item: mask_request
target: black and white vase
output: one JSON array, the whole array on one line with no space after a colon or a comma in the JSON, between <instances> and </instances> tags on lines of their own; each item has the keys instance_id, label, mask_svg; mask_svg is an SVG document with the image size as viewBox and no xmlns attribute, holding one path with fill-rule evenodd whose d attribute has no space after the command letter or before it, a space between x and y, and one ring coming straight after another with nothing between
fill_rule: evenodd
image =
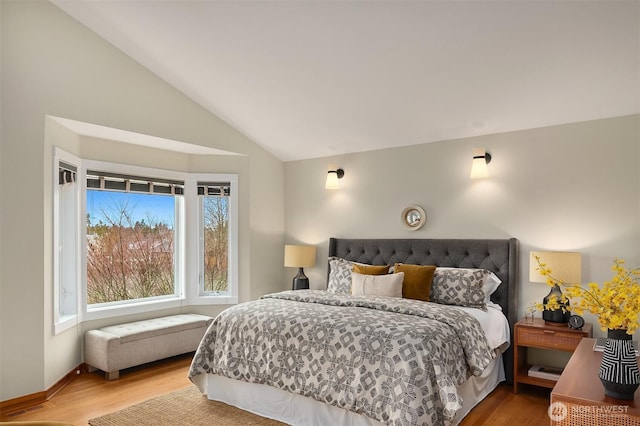
<instances>
[{"instance_id":1,"label":"black and white vase","mask_svg":"<svg viewBox=\"0 0 640 426\"><path fill-rule=\"evenodd\" d=\"M625 330L614 329L609 329L608 332L606 345L604 350L599 371L599 377L604 387L605 395L617 399L630 400L634 399L634 394L640 384L640 375L635 350L632 339L632 335L627 334Z\"/></svg>"}]
</instances>

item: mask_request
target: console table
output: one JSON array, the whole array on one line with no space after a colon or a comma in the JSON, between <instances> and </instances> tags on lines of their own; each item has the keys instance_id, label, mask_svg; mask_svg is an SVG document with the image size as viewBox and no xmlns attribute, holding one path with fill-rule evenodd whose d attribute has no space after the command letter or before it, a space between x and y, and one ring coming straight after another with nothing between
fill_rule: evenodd
<instances>
[{"instance_id":1,"label":"console table","mask_svg":"<svg viewBox=\"0 0 640 426\"><path fill-rule=\"evenodd\" d=\"M640 390L636 392L634 401L619 400L605 396L603 387L598 376L598 372L602 356L601 352L593 351L593 345L596 339L584 338L580 342L551 393L551 405L549 412L553 426L640 426Z\"/></svg>"}]
</instances>

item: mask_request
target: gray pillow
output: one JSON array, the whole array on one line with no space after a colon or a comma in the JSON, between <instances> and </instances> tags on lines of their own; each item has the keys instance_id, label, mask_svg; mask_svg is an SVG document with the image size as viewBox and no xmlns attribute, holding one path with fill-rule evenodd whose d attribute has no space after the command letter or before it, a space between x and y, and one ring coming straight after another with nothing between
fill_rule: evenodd
<instances>
[{"instance_id":1,"label":"gray pillow","mask_svg":"<svg viewBox=\"0 0 640 426\"><path fill-rule=\"evenodd\" d=\"M501 281L490 271L483 269L457 268L439 268L435 271L432 283L430 298L431 302L443 304L478 308L486 310L486 304L490 299L490 295L496 290Z\"/></svg>"},{"instance_id":2,"label":"gray pillow","mask_svg":"<svg viewBox=\"0 0 640 426\"><path fill-rule=\"evenodd\" d=\"M329 257L329 268L330 268L327 288L327 292L339 294L351 294L352 276L352 268L353 262L337 257Z\"/></svg>"}]
</instances>

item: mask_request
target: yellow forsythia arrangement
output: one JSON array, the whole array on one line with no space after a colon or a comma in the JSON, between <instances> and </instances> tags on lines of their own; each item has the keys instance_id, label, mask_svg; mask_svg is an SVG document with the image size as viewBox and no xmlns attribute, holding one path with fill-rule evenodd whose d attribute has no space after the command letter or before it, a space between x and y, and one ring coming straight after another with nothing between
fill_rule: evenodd
<instances>
[{"instance_id":1,"label":"yellow forsythia arrangement","mask_svg":"<svg viewBox=\"0 0 640 426\"><path fill-rule=\"evenodd\" d=\"M628 334L632 334L639 327L640 305L640 268L628 269L624 267L624 260L615 258L611 269L614 274L610 281L605 281L601 286L593 281L588 284L588 288L584 288L579 285L569 284L557 279L552 276L552 271L541 261L539 256L534 256L538 264L538 272L547 278L547 284L551 286L558 284L564 289L561 301L553 296L546 306L538 305L538 309L546 309L550 310L565 309L560 303L570 300L571 304L570 310L578 314L582 314L586 311L591 313L597 317L602 330L613 329L624 329Z\"/></svg>"}]
</instances>

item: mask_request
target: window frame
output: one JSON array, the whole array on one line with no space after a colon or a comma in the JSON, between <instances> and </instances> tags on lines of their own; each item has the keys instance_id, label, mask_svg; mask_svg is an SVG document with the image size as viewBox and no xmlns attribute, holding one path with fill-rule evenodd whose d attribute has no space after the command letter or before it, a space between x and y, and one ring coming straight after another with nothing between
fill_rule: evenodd
<instances>
[{"instance_id":1,"label":"window frame","mask_svg":"<svg viewBox=\"0 0 640 426\"><path fill-rule=\"evenodd\" d=\"M185 182L185 203L190 207L185 216L191 229L185 234L195 239L189 242L187 250L187 281L198 284L187 288L187 301L193 305L226 304L238 304L238 174L190 173ZM229 245L228 249L229 261L229 270L227 279L228 291L219 295L204 291L204 282L201 278L204 273L204 259L201 247L201 221L204 221L198 195L198 185L199 181L223 181L228 182L232 192L229 198Z\"/></svg>"},{"instance_id":2,"label":"window frame","mask_svg":"<svg viewBox=\"0 0 640 426\"><path fill-rule=\"evenodd\" d=\"M86 222L82 221L80 225L81 233L81 286L81 303L83 320L92 320L164 309L179 307L184 304L184 289L186 285L184 274L184 268L177 268L185 261L179 257L184 257L184 252L176 248L174 262L176 266L174 274L174 295L169 295L90 305L87 304L87 229ZM185 174L180 172L115 163L92 160L83 160L81 170L81 218L85 218L87 213L86 205L87 201L86 196L88 189L86 183L87 170L101 170L107 172L143 176L151 178L182 180ZM184 216L178 212L178 206L176 206L175 231L177 237L180 228L184 229Z\"/></svg>"},{"instance_id":3,"label":"window frame","mask_svg":"<svg viewBox=\"0 0 640 426\"><path fill-rule=\"evenodd\" d=\"M53 252L53 334L59 334L71 328L77 324L81 310L79 302L80 280L80 262L76 260L80 258L80 230L77 225L77 218L79 217L81 205L80 180L81 159L59 148L54 147L53 156L52 178L53 202L53 234L52 238ZM75 203L75 214L76 220L74 245L71 249L75 259L75 270L73 274L74 280L69 283L62 283L61 276L62 262L64 261L61 251L61 238L62 238L60 201L59 168L61 162L76 166L76 180L74 185ZM61 305L60 294L63 287L76 296L75 307L75 312L64 312Z\"/></svg>"},{"instance_id":4,"label":"window frame","mask_svg":"<svg viewBox=\"0 0 640 426\"><path fill-rule=\"evenodd\" d=\"M65 320L63 325L58 326L57 316L54 320L56 334L74 326L79 321L87 321L193 305L229 305L238 303L238 174L202 173L191 173L78 158L55 147L54 162L55 166L54 195L54 221L60 213L56 200L58 164L61 159L77 166L77 176L78 206L76 219L77 227L77 251L80 260L77 267L77 313L73 320ZM176 197L175 240L175 284L175 294L140 299L91 305L87 305L87 227L85 218L87 213L86 204L87 185L86 180L87 170L102 170L107 172L184 181L184 194ZM203 267L199 261L199 223L200 215L198 210L197 180L223 180L230 182L232 192L229 201L229 269L228 285L229 291L222 294L207 294L202 292L198 273ZM59 297L55 295L59 290L59 258L57 254L58 240L58 224L54 222L54 316L59 308Z\"/></svg>"}]
</instances>

